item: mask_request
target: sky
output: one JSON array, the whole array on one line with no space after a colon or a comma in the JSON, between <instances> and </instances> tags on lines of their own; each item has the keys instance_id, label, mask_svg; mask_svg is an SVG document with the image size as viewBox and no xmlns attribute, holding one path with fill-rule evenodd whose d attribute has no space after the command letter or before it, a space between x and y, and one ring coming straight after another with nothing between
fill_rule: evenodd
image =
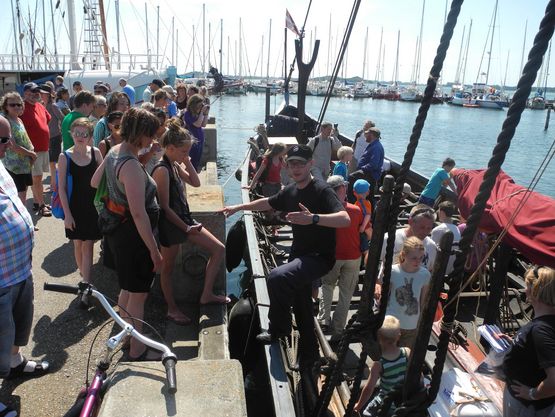
<instances>
[{"instance_id":1,"label":"sky","mask_svg":"<svg viewBox=\"0 0 555 417\"><path fill-rule=\"evenodd\" d=\"M176 54L178 74L193 70L193 50L196 71L201 71L203 52L203 5L205 5L205 69L210 63L219 67L220 29L223 20L222 73L245 75L279 77L283 74L285 9L289 10L298 28L302 27L310 0L190 0L179 2L168 0L119 0L121 20L120 42L122 54L147 52L147 36L145 10L148 17L148 39L150 50L166 56L164 65L172 62L172 19L178 36ZM383 29L381 80L390 81L393 77L399 35L399 81L413 81L415 54L424 0L363 0L359 9L340 76L363 76L367 79L375 79L378 65L381 33ZM525 60L544 13L548 0L499 0L488 80L489 84L503 84L506 74L506 86L516 85L520 74L526 21L527 25ZM444 65L443 82L455 81L464 29L466 45L471 19L472 25L464 82L468 84L486 79L482 73L486 73L490 44L488 33L491 29L495 0L465 0ZM312 76L330 75L353 5L353 1L313 0L305 27L305 63L313 41L320 38L320 48ZM69 38L67 26L67 0L62 0L51 20L50 3L55 4L57 0L2 0L3 4L19 2L22 15L26 16L22 25L24 50L30 51L29 25L35 28L35 35L39 43L46 43L47 51L53 53L52 21L56 30L58 52L69 53ZM425 0L419 83L425 83L425 77L431 67L443 28L446 6L446 0ZM0 24L4 29L0 34L0 54L15 53L13 22L11 13L1 13ZM115 0L104 0L109 46L117 50ZM83 50L83 5L99 0L75 0L79 46ZM288 66L294 54L293 33L289 31L287 52ZM242 59L239 59L239 31L241 19ZM366 31L368 35L366 64L364 58ZM43 3L46 11L46 25L42 21ZM159 36L156 30L159 5ZM552 86L552 77L548 76L548 86ZM208 56L209 37L212 45ZM268 46L270 46L270 57L268 65ZM193 25L195 30L193 45Z\"/></svg>"}]
</instances>

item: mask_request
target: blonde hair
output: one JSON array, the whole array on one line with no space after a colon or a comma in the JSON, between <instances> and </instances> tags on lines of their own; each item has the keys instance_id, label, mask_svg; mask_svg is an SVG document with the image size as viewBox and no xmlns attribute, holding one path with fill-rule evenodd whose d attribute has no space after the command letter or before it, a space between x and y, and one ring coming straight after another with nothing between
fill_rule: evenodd
<instances>
[{"instance_id":1,"label":"blonde hair","mask_svg":"<svg viewBox=\"0 0 555 417\"><path fill-rule=\"evenodd\" d=\"M192 146L195 141L188 131L182 126L180 119L172 118L166 124L167 129L160 138L160 142L161 146L165 148L171 145L178 147L186 145Z\"/></svg>"},{"instance_id":2,"label":"blonde hair","mask_svg":"<svg viewBox=\"0 0 555 417\"><path fill-rule=\"evenodd\" d=\"M353 154L353 150L351 147L345 146L341 146L337 151L337 156L339 160L342 160L344 156L348 155L349 154Z\"/></svg>"},{"instance_id":3,"label":"blonde hair","mask_svg":"<svg viewBox=\"0 0 555 417\"><path fill-rule=\"evenodd\" d=\"M551 307L555 307L555 270L549 267L543 266L538 266L528 270L525 275L525 283L530 286L531 295L539 301Z\"/></svg>"},{"instance_id":4,"label":"blonde hair","mask_svg":"<svg viewBox=\"0 0 555 417\"><path fill-rule=\"evenodd\" d=\"M382 327L378 331L378 335L383 339L390 342L394 342L398 340L400 336L400 321L395 317L391 315L386 315L383 322Z\"/></svg>"},{"instance_id":5,"label":"blonde hair","mask_svg":"<svg viewBox=\"0 0 555 417\"><path fill-rule=\"evenodd\" d=\"M81 117L72 122L72 123L70 127L70 131L73 132L73 130L77 127L82 127L86 128L90 136L93 134L94 127L93 123L87 118L85 117Z\"/></svg>"},{"instance_id":6,"label":"blonde hair","mask_svg":"<svg viewBox=\"0 0 555 417\"><path fill-rule=\"evenodd\" d=\"M411 236L404 241L401 250L399 254L399 263L404 262L406 257L407 253L414 250L425 251L424 243L418 238L414 236Z\"/></svg>"}]
</instances>

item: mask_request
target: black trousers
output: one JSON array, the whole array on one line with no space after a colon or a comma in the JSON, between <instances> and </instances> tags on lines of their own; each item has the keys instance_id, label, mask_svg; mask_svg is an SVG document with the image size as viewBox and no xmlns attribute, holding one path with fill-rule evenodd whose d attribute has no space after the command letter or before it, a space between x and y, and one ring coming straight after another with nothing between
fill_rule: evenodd
<instances>
[{"instance_id":1,"label":"black trousers","mask_svg":"<svg viewBox=\"0 0 555 417\"><path fill-rule=\"evenodd\" d=\"M333 262L319 255L306 255L292 259L288 263L273 269L267 279L267 283L270 301L269 317L270 323L270 332L278 337L282 337L290 334L292 321L290 310L292 306L300 334L299 353L301 364L311 366L319 357L318 346L314 329L314 320L312 304L312 281L322 277L333 267Z\"/></svg>"}]
</instances>

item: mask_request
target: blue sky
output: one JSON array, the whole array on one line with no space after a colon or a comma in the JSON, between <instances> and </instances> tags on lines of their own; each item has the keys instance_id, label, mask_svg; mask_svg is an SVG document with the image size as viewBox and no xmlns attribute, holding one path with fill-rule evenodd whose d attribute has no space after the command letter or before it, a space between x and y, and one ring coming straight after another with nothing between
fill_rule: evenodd
<instances>
[{"instance_id":1,"label":"blue sky","mask_svg":"<svg viewBox=\"0 0 555 417\"><path fill-rule=\"evenodd\" d=\"M239 0L233 1L215 0L178 2L166 0L147 0L149 27L149 42L152 51L156 50L156 7L160 5L160 22L159 51L171 57L171 22L174 15L175 28L179 30L178 73L192 70L192 26L196 27L195 69L200 70L202 50L202 4L206 6L206 45L208 45L208 30L210 22L213 47L210 62L219 64L219 58L214 53L220 46L220 19L223 19L223 72L233 73L239 70L235 49L239 36L239 17L243 27L243 48L242 75L266 75L270 19L272 19L271 47L269 76L280 76L283 71L283 26L287 7L300 29L305 16L309 0ZM419 34L422 0L363 0L350 41L345 69L345 76L362 75L364 58L364 38L368 26L368 57L366 67L366 77L371 79L375 77L382 27L385 58L383 71L385 80L392 79L398 34L400 30L399 67L399 80L410 81L413 67L416 40ZM526 55L530 49L548 0L500 0L491 59L489 82L499 84L503 82L507 66L507 85L515 85L519 77L525 22L528 21ZM473 20L465 82L472 83L478 76L480 63L495 4L495 0L465 0L444 67L444 81L454 81L463 30L464 26L468 35L470 19ZM350 1L314 0L306 26L305 46L317 37L321 40L320 51L313 75L324 75L328 73L328 49L332 66L352 5ZM120 0L120 11L122 18L121 53L146 53L145 2L134 0ZM446 4L445 0L426 0L423 34L420 82L425 82L425 75L431 66L442 31ZM14 53L14 35L11 13L1 13L0 23L4 29L0 35L0 54ZM30 9L33 22L36 15L36 36L43 41L42 0L20 0L21 10L27 16ZM63 20L59 9L55 14L54 25L57 29L58 50L68 53L67 13ZM116 47L115 0L105 0L109 45ZM50 0L43 0L46 5L46 41L49 50L53 50L52 23L50 16ZM82 38L82 0L75 0L78 23L78 38ZM288 58L293 56L293 37L289 35ZM29 49L28 33L24 28L24 48ZM488 57L486 53L480 73L485 71ZM61 0L61 10L67 10L67 0ZM264 36L263 67L261 63L262 36ZM329 40L330 15L331 19L331 48ZM548 85L552 83L549 76Z\"/></svg>"}]
</instances>

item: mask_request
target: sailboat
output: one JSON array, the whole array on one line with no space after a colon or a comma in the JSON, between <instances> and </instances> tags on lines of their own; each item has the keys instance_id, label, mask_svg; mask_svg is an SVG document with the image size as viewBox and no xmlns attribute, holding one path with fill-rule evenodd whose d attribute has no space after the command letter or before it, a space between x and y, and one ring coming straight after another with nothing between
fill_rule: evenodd
<instances>
[{"instance_id":1,"label":"sailboat","mask_svg":"<svg viewBox=\"0 0 555 417\"><path fill-rule=\"evenodd\" d=\"M421 90L417 87L417 83L419 78L421 58L422 38L423 30L423 26L425 7L425 0L423 0L422 6L422 10L420 26L420 32L417 38L413 65L412 78L411 85L407 87L402 88L400 92L399 100L404 101L420 102L423 96Z\"/></svg>"}]
</instances>

